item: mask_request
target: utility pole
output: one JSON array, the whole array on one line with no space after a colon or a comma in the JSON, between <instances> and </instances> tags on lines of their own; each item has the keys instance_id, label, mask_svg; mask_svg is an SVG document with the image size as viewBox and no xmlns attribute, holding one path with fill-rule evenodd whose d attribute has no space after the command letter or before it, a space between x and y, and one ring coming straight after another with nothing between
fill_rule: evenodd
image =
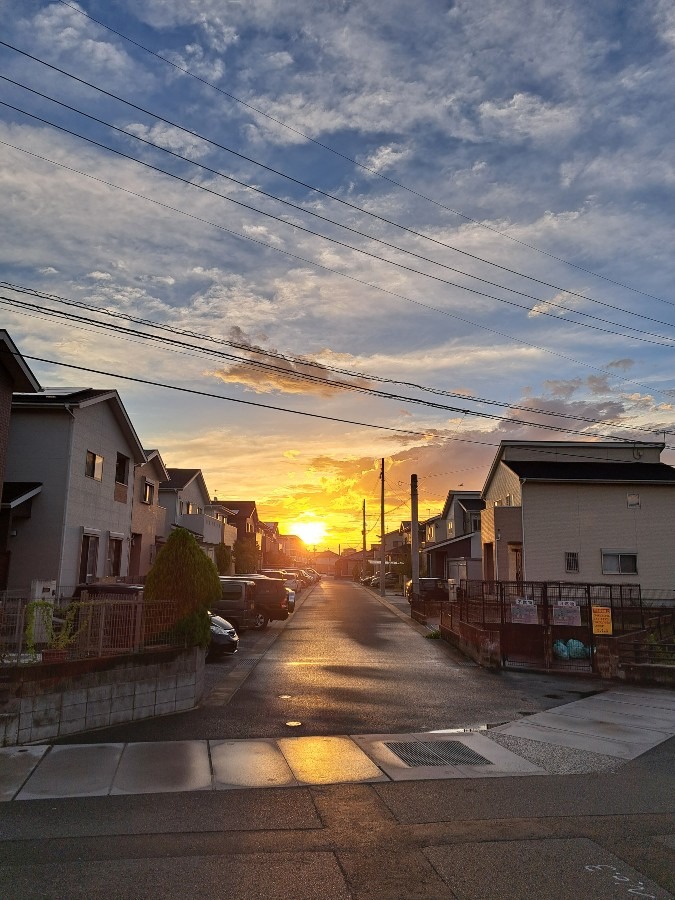
<instances>
[{"instance_id":1,"label":"utility pole","mask_svg":"<svg viewBox=\"0 0 675 900\"><path fill-rule=\"evenodd\" d=\"M419 598L419 537L418 514L418 491L417 474L411 475L411 544L412 584L413 597Z\"/></svg>"},{"instance_id":2,"label":"utility pole","mask_svg":"<svg viewBox=\"0 0 675 900\"><path fill-rule=\"evenodd\" d=\"M380 476L381 480L381 536L380 559L380 596L385 597L385 560L386 556L385 549L385 511L384 502L385 498L384 487L384 465L385 461L382 457L381 464L381 472Z\"/></svg>"},{"instance_id":3,"label":"utility pole","mask_svg":"<svg viewBox=\"0 0 675 900\"><path fill-rule=\"evenodd\" d=\"M365 576L367 571L366 568L366 499L363 500L362 517L362 576Z\"/></svg>"}]
</instances>

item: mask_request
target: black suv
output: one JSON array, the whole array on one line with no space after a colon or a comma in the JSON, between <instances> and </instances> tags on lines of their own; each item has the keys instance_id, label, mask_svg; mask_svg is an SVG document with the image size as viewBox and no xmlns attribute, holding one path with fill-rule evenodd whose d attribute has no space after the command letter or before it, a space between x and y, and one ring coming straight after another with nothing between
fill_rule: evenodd
<instances>
[{"instance_id":1,"label":"black suv","mask_svg":"<svg viewBox=\"0 0 675 900\"><path fill-rule=\"evenodd\" d=\"M288 618L289 613L288 606L288 593L283 583L277 579L272 578L259 574L244 574L236 576L220 576L221 584L229 583L236 584L243 581L254 585L255 597L254 605L255 607L256 627L265 627L270 620L277 620L282 621ZM224 617L232 621L230 616Z\"/></svg>"}]
</instances>

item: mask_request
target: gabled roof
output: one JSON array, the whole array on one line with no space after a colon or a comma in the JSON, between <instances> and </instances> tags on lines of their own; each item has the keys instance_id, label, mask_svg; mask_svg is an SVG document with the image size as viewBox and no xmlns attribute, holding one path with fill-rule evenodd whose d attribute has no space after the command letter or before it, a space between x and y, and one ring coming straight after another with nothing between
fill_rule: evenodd
<instances>
[{"instance_id":1,"label":"gabled roof","mask_svg":"<svg viewBox=\"0 0 675 900\"><path fill-rule=\"evenodd\" d=\"M85 408L101 402L109 402L113 415L133 450L134 463L146 463L145 452L117 391L88 388L46 388L35 393L14 393L12 399L12 410L70 410L74 408Z\"/></svg>"},{"instance_id":2,"label":"gabled roof","mask_svg":"<svg viewBox=\"0 0 675 900\"><path fill-rule=\"evenodd\" d=\"M2 486L2 495L1 504L4 509L13 509L40 493L42 488L42 483L38 482L5 482Z\"/></svg>"},{"instance_id":3,"label":"gabled roof","mask_svg":"<svg viewBox=\"0 0 675 900\"><path fill-rule=\"evenodd\" d=\"M42 390L40 385L6 330L0 328L0 363L10 376L13 383L13 391L33 392Z\"/></svg>"},{"instance_id":4,"label":"gabled roof","mask_svg":"<svg viewBox=\"0 0 675 900\"><path fill-rule=\"evenodd\" d=\"M622 483L666 483L675 484L675 469L663 463L585 462L559 462L502 460L503 464L516 474L521 480L549 482Z\"/></svg>"},{"instance_id":5,"label":"gabled roof","mask_svg":"<svg viewBox=\"0 0 675 900\"><path fill-rule=\"evenodd\" d=\"M222 505L233 511L235 515L239 515L247 518L251 516L255 513L257 517L256 501L222 500L213 497L212 505Z\"/></svg>"},{"instance_id":6,"label":"gabled roof","mask_svg":"<svg viewBox=\"0 0 675 900\"><path fill-rule=\"evenodd\" d=\"M170 476L159 452L157 449L145 449L144 452L148 463L153 462L160 475L160 480L164 481L168 481Z\"/></svg>"},{"instance_id":7,"label":"gabled roof","mask_svg":"<svg viewBox=\"0 0 675 900\"><path fill-rule=\"evenodd\" d=\"M450 489L446 498L441 515L442 519L447 519L450 513L451 506L454 500L461 502L465 509L469 508L464 504L468 501L474 499L480 499L480 491L475 491L455 489Z\"/></svg>"},{"instance_id":8,"label":"gabled roof","mask_svg":"<svg viewBox=\"0 0 675 900\"><path fill-rule=\"evenodd\" d=\"M474 498L459 498L458 502L461 507L467 511L481 511L485 506L485 502L479 497Z\"/></svg>"},{"instance_id":9,"label":"gabled roof","mask_svg":"<svg viewBox=\"0 0 675 900\"><path fill-rule=\"evenodd\" d=\"M184 489L193 481L203 474L199 468L194 469L174 468L169 467L166 471L169 477L167 481L162 481L158 488L163 491L172 491L176 492Z\"/></svg>"}]
</instances>

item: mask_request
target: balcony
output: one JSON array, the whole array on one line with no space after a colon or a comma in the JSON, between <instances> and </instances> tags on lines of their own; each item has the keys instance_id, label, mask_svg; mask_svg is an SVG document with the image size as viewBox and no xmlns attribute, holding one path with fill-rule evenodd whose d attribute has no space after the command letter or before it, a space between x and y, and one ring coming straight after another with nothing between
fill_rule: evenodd
<instances>
[{"instance_id":1,"label":"balcony","mask_svg":"<svg viewBox=\"0 0 675 900\"><path fill-rule=\"evenodd\" d=\"M178 517L177 525L187 529L196 535L199 540L205 543L214 545L222 543L223 537L223 524L220 520L208 515L202 513L198 514L185 514Z\"/></svg>"}]
</instances>

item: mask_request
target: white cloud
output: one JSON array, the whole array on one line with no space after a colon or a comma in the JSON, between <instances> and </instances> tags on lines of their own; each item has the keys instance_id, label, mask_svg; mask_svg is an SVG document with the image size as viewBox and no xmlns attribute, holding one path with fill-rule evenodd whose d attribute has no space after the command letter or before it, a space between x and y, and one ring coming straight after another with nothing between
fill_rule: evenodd
<instances>
[{"instance_id":1,"label":"white cloud","mask_svg":"<svg viewBox=\"0 0 675 900\"><path fill-rule=\"evenodd\" d=\"M159 122L152 126L147 126L140 123L131 123L125 126L125 130L131 134L170 150L193 160L200 160L210 152L210 145L205 141L191 135L181 129Z\"/></svg>"}]
</instances>

